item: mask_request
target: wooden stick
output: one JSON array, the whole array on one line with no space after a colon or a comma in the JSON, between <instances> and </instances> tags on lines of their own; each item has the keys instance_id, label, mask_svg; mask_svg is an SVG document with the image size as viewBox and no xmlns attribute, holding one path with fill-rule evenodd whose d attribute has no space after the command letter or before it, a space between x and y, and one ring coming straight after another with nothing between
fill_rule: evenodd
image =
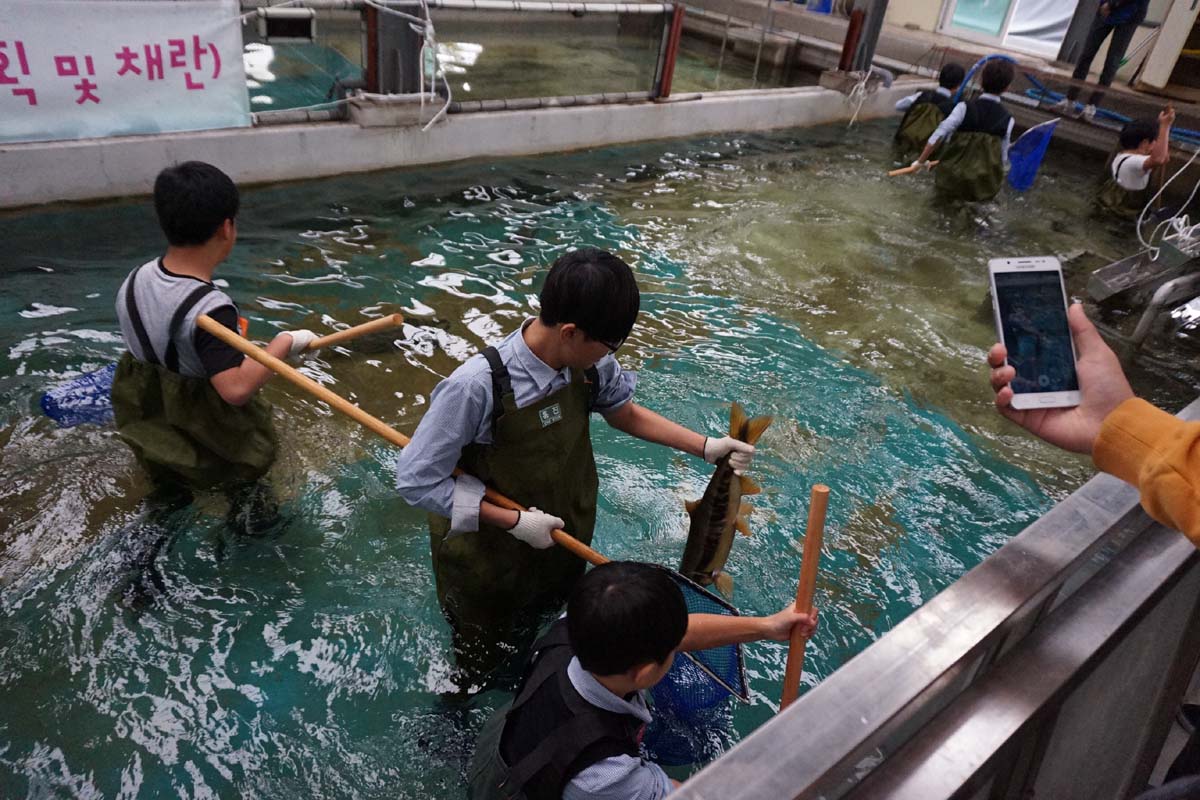
<instances>
[{"instance_id":1,"label":"wooden stick","mask_svg":"<svg viewBox=\"0 0 1200 800\"><path fill-rule=\"evenodd\" d=\"M826 485L818 484L812 487L807 528L805 536L800 576L796 597L797 612L811 615L813 608L813 598L830 488ZM786 665L781 705L781 711L790 705L798 696L808 638L799 633L798 628L793 628Z\"/></svg>"},{"instance_id":2,"label":"wooden stick","mask_svg":"<svg viewBox=\"0 0 1200 800\"><path fill-rule=\"evenodd\" d=\"M411 439L303 374L293 367L233 332L207 315L197 317L198 326L230 346L275 372L293 384L324 402L400 448L407 446ZM554 530L551 535L556 544L594 565L606 563L608 559L562 530ZM499 506L513 510L524 511L524 507L500 494L490 487L485 487L485 495L488 500ZM456 468L453 475L463 474L461 469Z\"/></svg>"},{"instance_id":3,"label":"wooden stick","mask_svg":"<svg viewBox=\"0 0 1200 800\"><path fill-rule=\"evenodd\" d=\"M920 171L920 170L927 165L924 164L920 165L912 165L905 167L892 170L887 173L888 177L892 177L910 174ZM937 165L940 161L930 161L926 163L930 169L931 169Z\"/></svg>"},{"instance_id":4,"label":"wooden stick","mask_svg":"<svg viewBox=\"0 0 1200 800\"><path fill-rule=\"evenodd\" d=\"M387 330L399 326L404 322L401 314L395 313L315 339L306 349L315 350L343 343L367 334Z\"/></svg>"}]
</instances>

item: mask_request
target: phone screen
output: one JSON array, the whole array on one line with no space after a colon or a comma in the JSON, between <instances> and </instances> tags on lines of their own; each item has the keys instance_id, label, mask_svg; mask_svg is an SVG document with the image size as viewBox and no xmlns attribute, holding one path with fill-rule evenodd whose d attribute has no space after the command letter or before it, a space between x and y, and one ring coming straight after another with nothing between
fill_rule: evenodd
<instances>
[{"instance_id":1,"label":"phone screen","mask_svg":"<svg viewBox=\"0 0 1200 800\"><path fill-rule=\"evenodd\" d=\"M1010 384L1014 393L1059 392L1079 390L1065 306L1065 295L1059 271L1031 271L997 272L993 275L1004 343L1008 352L1008 362L1016 369L1016 376Z\"/></svg>"}]
</instances>

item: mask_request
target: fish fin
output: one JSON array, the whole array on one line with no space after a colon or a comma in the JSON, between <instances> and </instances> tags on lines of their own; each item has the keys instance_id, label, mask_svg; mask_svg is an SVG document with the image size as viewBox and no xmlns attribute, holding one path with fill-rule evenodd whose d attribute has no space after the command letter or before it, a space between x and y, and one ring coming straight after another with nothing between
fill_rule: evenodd
<instances>
[{"instance_id":1,"label":"fish fin","mask_svg":"<svg viewBox=\"0 0 1200 800\"><path fill-rule=\"evenodd\" d=\"M746 517L753 513L755 509L752 505L743 501L740 505L738 513L739 517Z\"/></svg>"},{"instance_id":2,"label":"fish fin","mask_svg":"<svg viewBox=\"0 0 1200 800\"><path fill-rule=\"evenodd\" d=\"M685 510L690 514L694 512L699 506L700 500L685 500L684 502Z\"/></svg>"},{"instance_id":3,"label":"fish fin","mask_svg":"<svg viewBox=\"0 0 1200 800\"><path fill-rule=\"evenodd\" d=\"M727 573L722 571L715 574L714 582L718 590L727 598L732 599L734 583L732 577Z\"/></svg>"},{"instance_id":4,"label":"fish fin","mask_svg":"<svg viewBox=\"0 0 1200 800\"><path fill-rule=\"evenodd\" d=\"M762 492L762 488L750 478L744 475L740 477L741 494L746 495L754 495Z\"/></svg>"},{"instance_id":5,"label":"fish fin","mask_svg":"<svg viewBox=\"0 0 1200 800\"><path fill-rule=\"evenodd\" d=\"M759 439L773 420L773 416L761 416L750 419L746 422L743 440L750 444L755 444Z\"/></svg>"},{"instance_id":6,"label":"fish fin","mask_svg":"<svg viewBox=\"0 0 1200 800\"><path fill-rule=\"evenodd\" d=\"M748 536L752 535L746 517L741 515L737 517L734 525L735 529L743 535Z\"/></svg>"},{"instance_id":7,"label":"fish fin","mask_svg":"<svg viewBox=\"0 0 1200 800\"><path fill-rule=\"evenodd\" d=\"M731 406L729 435L733 438L740 440L743 428L746 424L747 419L744 409L739 402L734 401Z\"/></svg>"}]
</instances>

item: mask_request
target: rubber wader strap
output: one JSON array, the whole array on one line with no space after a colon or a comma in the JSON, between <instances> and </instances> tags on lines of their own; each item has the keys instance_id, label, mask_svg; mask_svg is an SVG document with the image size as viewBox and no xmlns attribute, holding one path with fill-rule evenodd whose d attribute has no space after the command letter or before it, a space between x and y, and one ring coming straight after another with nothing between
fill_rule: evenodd
<instances>
[{"instance_id":1,"label":"rubber wader strap","mask_svg":"<svg viewBox=\"0 0 1200 800\"><path fill-rule=\"evenodd\" d=\"M1113 170L1113 178L1119 185L1119 178L1121 167L1125 161L1132 157L1132 154L1126 154L1115 162Z\"/></svg>"},{"instance_id":2,"label":"rubber wader strap","mask_svg":"<svg viewBox=\"0 0 1200 800\"><path fill-rule=\"evenodd\" d=\"M491 370L493 394L492 421L493 432L498 421L504 412L503 397L512 393L511 379L508 371L501 359L498 351L494 346L489 346L483 350L483 354L487 360Z\"/></svg>"},{"instance_id":3,"label":"rubber wader strap","mask_svg":"<svg viewBox=\"0 0 1200 800\"><path fill-rule=\"evenodd\" d=\"M585 377L590 389L589 410L594 409L598 401L600 390L600 383L598 370L594 365L585 369Z\"/></svg>"},{"instance_id":4,"label":"rubber wader strap","mask_svg":"<svg viewBox=\"0 0 1200 800\"><path fill-rule=\"evenodd\" d=\"M179 362L177 348L175 339L180 327L190 311L197 303L210 293L216 290L210 285L202 285L193 290L176 310L170 322L168 337L168 343L164 361L164 366L172 372L179 372Z\"/></svg>"},{"instance_id":5,"label":"rubber wader strap","mask_svg":"<svg viewBox=\"0 0 1200 800\"><path fill-rule=\"evenodd\" d=\"M136 277L141 268L140 267L131 273L126 283L125 302L128 316L143 353L143 359L149 363L156 365L160 363L150 341L136 304L134 288Z\"/></svg>"}]
</instances>

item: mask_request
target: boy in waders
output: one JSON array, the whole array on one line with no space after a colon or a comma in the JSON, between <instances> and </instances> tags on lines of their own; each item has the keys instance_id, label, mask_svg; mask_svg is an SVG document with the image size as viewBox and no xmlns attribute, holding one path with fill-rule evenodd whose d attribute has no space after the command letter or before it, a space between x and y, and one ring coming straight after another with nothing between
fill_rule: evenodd
<instances>
[{"instance_id":1,"label":"boy in waders","mask_svg":"<svg viewBox=\"0 0 1200 800\"><path fill-rule=\"evenodd\" d=\"M965 69L959 64L951 62L944 65L939 72L939 86L933 90L925 90L903 98L895 103L895 110L904 114L894 138L897 162L908 162L920 154L927 141L944 119L948 117L954 108L952 98L965 77Z\"/></svg>"},{"instance_id":2,"label":"boy in waders","mask_svg":"<svg viewBox=\"0 0 1200 800\"><path fill-rule=\"evenodd\" d=\"M274 459L277 439L271 420L271 406L256 393L273 373L196 326L196 319L204 313L233 330L239 330L239 315L234 301L212 284L214 269L228 257L235 241L239 193L231 179L213 165L193 161L166 168L155 178L154 205L168 244L165 254L132 271L117 293L116 308L127 350L119 362L112 386L112 402L119 436L133 449L140 463L157 483L199 488L244 485L264 476ZM266 349L277 358L297 357L316 336L308 330L279 333Z\"/></svg>"},{"instance_id":3,"label":"boy in waders","mask_svg":"<svg viewBox=\"0 0 1200 800\"><path fill-rule=\"evenodd\" d=\"M596 514L598 480L590 440L590 415L595 412L620 431L715 462L726 454L739 474L749 466L755 448L729 437L707 438L633 403L635 376L622 370L613 356L632 330L640 305L639 291L630 266L609 252L584 247L557 258L540 293L540 314L500 342L469 359L433 390L429 408L397 462L397 490L407 502L430 512L432 558L439 602L454 630L457 663L472 672L487 672L501 662L500 642L529 640L546 613L558 611L585 564L566 550L552 547L551 530L564 529L583 543L591 543ZM527 513L505 509L484 500L484 483L528 508ZM453 478L456 465L467 474Z\"/></svg>"},{"instance_id":4,"label":"boy in waders","mask_svg":"<svg viewBox=\"0 0 1200 800\"><path fill-rule=\"evenodd\" d=\"M994 198L1003 184L1014 121L1010 113L1001 105L1000 96L1014 79L1014 69L1011 61L993 60L985 64L981 77L982 93L975 99L958 103L930 137L915 165L925 164L939 143L943 142L938 165L934 171L936 194L948 199L963 201L985 201Z\"/></svg>"},{"instance_id":5,"label":"boy in waders","mask_svg":"<svg viewBox=\"0 0 1200 800\"><path fill-rule=\"evenodd\" d=\"M658 800L678 785L656 765L641 757L641 739L651 715L642 693L666 676L677 652L762 640L786 641L798 625L806 637L815 631L817 614L798 615L793 604L768 617L738 617L688 613L681 591L664 571L651 565L628 562L609 562L590 571L579 580L568 601L566 616L556 621L536 644L514 699L496 711L482 729L468 773L470 800L582 800L586 798L632 798Z\"/></svg>"},{"instance_id":6,"label":"boy in waders","mask_svg":"<svg viewBox=\"0 0 1200 800\"><path fill-rule=\"evenodd\" d=\"M1119 135L1120 152L1111 160L1110 171L1096 199L1098 213L1134 221L1150 200L1150 180L1153 169L1168 164L1170 131L1175 115L1173 107L1167 106L1158 116L1157 123L1148 119L1135 119L1125 125Z\"/></svg>"}]
</instances>

